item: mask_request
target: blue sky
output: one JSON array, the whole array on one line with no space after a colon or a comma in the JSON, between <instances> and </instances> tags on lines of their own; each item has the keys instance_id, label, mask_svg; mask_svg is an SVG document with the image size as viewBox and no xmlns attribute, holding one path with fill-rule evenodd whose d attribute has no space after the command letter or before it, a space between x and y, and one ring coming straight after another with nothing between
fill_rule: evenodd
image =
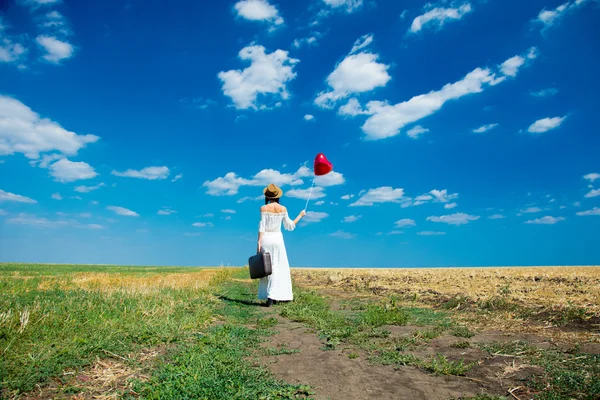
<instances>
[{"instance_id":1,"label":"blue sky","mask_svg":"<svg viewBox=\"0 0 600 400\"><path fill-rule=\"evenodd\" d=\"M600 49L600 3L595 0L478 0L426 2L412 1L350 0L174 2L126 1L11 0L0 6L0 261L181 265L243 265L255 250L262 188L271 182L281 185L292 218L303 209L312 179L312 159L322 151L334 165L334 172L316 180L306 219L285 237L291 266L379 267L600 264L600 138L598 131Z\"/></svg>"}]
</instances>

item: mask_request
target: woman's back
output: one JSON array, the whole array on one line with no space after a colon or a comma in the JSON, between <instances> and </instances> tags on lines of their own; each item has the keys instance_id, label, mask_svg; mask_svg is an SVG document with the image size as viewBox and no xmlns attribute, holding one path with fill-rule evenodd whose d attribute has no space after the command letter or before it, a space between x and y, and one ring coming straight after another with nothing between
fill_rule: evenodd
<instances>
[{"instance_id":1,"label":"woman's back","mask_svg":"<svg viewBox=\"0 0 600 400\"><path fill-rule=\"evenodd\" d=\"M290 231L295 228L294 222L289 218L287 210L285 207L277 203L271 203L261 207L261 219L259 228L259 232L281 232L281 226L282 220L285 229Z\"/></svg>"}]
</instances>

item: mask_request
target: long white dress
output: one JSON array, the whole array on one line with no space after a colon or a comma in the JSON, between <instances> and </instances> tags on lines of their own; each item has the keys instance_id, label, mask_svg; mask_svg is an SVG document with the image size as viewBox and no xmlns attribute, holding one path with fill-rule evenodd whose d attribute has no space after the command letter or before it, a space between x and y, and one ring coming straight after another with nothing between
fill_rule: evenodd
<instances>
[{"instance_id":1,"label":"long white dress","mask_svg":"<svg viewBox=\"0 0 600 400\"><path fill-rule=\"evenodd\" d=\"M259 225L259 232L263 232L261 243L261 252L266 252L270 253L272 262L272 274L259 280L258 291L258 298L264 300L268 298L279 301L289 301L293 300L292 286L289 264L281 227L282 223L286 230L291 231L295 229L294 221L290 219L287 212L273 213L275 212L261 212L261 219Z\"/></svg>"}]
</instances>

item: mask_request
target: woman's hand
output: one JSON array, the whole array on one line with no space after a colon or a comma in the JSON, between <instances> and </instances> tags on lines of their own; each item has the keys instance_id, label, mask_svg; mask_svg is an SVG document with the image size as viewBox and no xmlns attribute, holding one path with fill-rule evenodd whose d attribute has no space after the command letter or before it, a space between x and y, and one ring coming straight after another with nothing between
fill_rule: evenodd
<instances>
[{"instance_id":1,"label":"woman's hand","mask_svg":"<svg viewBox=\"0 0 600 400\"><path fill-rule=\"evenodd\" d=\"M257 245L257 253L260 253L261 251L261 246L260 241Z\"/></svg>"},{"instance_id":2,"label":"woman's hand","mask_svg":"<svg viewBox=\"0 0 600 400\"><path fill-rule=\"evenodd\" d=\"M306 214L307 213L303 210L302 210L299 215L300 218L304 217Z\"/></svg>"}]
</instances>

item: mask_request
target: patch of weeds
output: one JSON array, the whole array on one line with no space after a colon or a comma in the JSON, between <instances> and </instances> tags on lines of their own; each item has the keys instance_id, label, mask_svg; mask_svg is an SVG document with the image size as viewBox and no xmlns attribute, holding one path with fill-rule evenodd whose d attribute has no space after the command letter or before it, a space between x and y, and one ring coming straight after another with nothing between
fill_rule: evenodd
<instances>
[{"instance_id":1,"label":"patch of weeds","mask_svg":"<svg viewBox=\"0 0 600 400\"><path fill-rule=\"evenodd\" d=\"M420 363L420 359L412 354L408 354L393 350L380 350L377 354L369 357L369 360L383 365L390 365L395 364L400 366L403 365L417 365Z\"/></svg>"},{"instance_id":2,"label":"patch of weeds","mask_svg":"<svg viewBox=\"0 0 600 400\"><path fill-rule=\"evenodd\" d=\"M401 309L396 307L384 307L377 305L370 305L367 309L358 316L357 321L360 324L374 327L378 327L384 325L405 325L408 321L409 317L408 313Z\"/></svg>"},{"instance_id":3,"label":"patch of weeds","mask_svg":"<svg viewBox=\"0 0 600 400\"><path fill-rule=\"evenodd\" d=\"M518 306L510 301L507 296L493 296L479 302L479 307L484 310L489 311L516 311L520 308Z\"/></svg>"},{"instance_id":4,"label":"patch of weeds","mask_svg":"<svg viewBox=\"0 0 600 400\"><path fill-rule=\"evenodd\" d=\"M286 348L284 344L280 344L282 345L278 348L270 347L266 349L266 353L271 356L300 353L302 349L290 349Z\"/></svg>"},{"instance_id":5,"label":"patch of weeds","mask_svg":"<svg viewBox=\"0 0 600 400\"><path fill-rule=\"evenodd\" d=\"M468 302L468 298L460 295L454 297L447 301L446 301L441 304L441 308L446 309L459 309L462 305L467 303Z\"/></svg>"},{"instance_id":6,"label":"patch of weeds","mask_svg":"<svg viewBox=\"0 0 600 400\"><path fill-rule=\"evenodd\" d=\"M147 382L135 382L134 389L144 399L172 399L195 398L221 400L248 398L261 399L307 399L312 393L311 387L303 385L291 385L276 379L265 368L252 366L246 358L251 355L259 340L256 330L227 324L211 328L206 335L194 343L181 348L169 362L159 365Z\"/></svg>"},{"instance_id":7,"label":"patch of weeds","mask_svg":"<svg viewBox=\"0 0 600 400\"><path fill-rule=\"evenodd\" d=\"M464 338L470 338L476 335L475 334L475 333L469 330L467 327L463 326L457 326L451 329L450 333L454 336Z\"/></svg>"},{"instance_id":8,"label":"patch of weeds","mask_svg":"<svg viewBox=\"0 0 600 400\"><path fill-rule=\"evenodd\" d=\"M421 362L420 367L425 370L429 372L433 373L437 375L463 375L473 367L477 363L471 363L465 364L463 360L458 361L454 361L448 360L445 356L440 354L436 354L436 356L428 360Z\"/></svg>"},{"instance_id":9,"label":"patch of weeds","mask_svg":"<svg viewBox=\"0 0 600 400\"><path fill-rule=\"evenodd\" d=\"M350 353L347 355L349 359L354 359L358 358L358 354L354 352Z\"/></svg>"},{"instance_id":10,"label":"patch of weeds","mask_svg":"<svg viewBox=\"0 0 600 400\"><path fill-rule=\"evenodd\" d=\"M262 329L266 329L274 327L278 324L278 320L274 317L269 317L265 318L258 318L256 324L257 328Z\"/></svg>"},{"instance_id":11,"label":"patch of weeds","mask_svg":"<svg viewBox=\"0 0 600 400\"><path fill-rule=\"evenodd\" d=\"M427 343L433 339L437 338L438 337L444 332L446 328L442 326L436 326L432 328L425 330L419 330L414 332L413 335L414 338L419 339Z\"/></svg>"},{"instance_id":12,"label":"patch of weeds","mask_svg":"<svg viewBox=\"0 0 600 400\"><path fill-rule=\"evenodd\" d=\"M406 307L402 310L407 313L409 317L407 323L408 323L420 326L431 325L436 325L446 327L450 327L452 323L447 313L442 311L438 311L427 308Z\"/></svg>"},{"instance_id":13,"label":"patch of weeds","mask_svg":"<svg viewBox=\"0 0 600 400\"><path fill-rule=\"evenodd\" d=\"M501 342L483 344L478 346L492 354L507 354L521 357L526 363L544 368L544 376L531 378L530 386L540 391L536 396L536 399L545 400L568 399L577 399L594 400L600 398L600 355L575 352L572 354L555 349L548 350L538 349L523 341Z\"/></svg>"},{"instance_id":14,"label":"patch of weeds","mask_svg":"<svg viewBox=\"0 0 600 400\"><path fill-rule=\"evenodd\" d=\"M471 347L470 343L467 341L462 341L451 344L451 347L456 348L462 349L469 348Z\"/></svg>"}]
</instances>

